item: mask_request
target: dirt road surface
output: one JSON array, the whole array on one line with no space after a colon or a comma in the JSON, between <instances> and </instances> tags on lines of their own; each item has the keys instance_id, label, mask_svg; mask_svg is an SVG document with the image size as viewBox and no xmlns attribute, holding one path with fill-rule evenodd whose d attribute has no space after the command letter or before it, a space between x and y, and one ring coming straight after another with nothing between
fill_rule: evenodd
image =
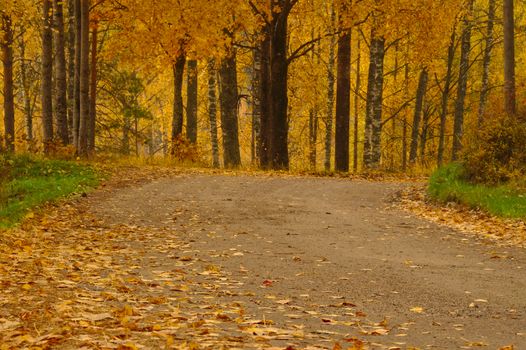
<instances>
[{"instance_id":1,"label":"dirt road surface","mask_svg":"<svg viewBox=\"0 0 526 350\"><path fill-rule=\"evenodd\" d=\"M89 198L89 210L95 217L112 224L176 235L169 239L184 242L183 250L171 250L169 242L162 250L162 234L129 245L143 256L143 266L137 267L137 272L142 278L155 280L161 271L173 271L175 258L179 267L200 266L205 270L192 278L202 287L192 290L195 307L206 307L206 303L235 306L244 321L233 322L234 316L225 309L225 315L216 314L219 319L216 332L206 332L207 342L212 345L219 333L229 334L233 343L237 332L251 333L253 342L261 347L333 348L337 342L344 348L364 344L372 349L391 348L449 349L478 348L498 349L509 345L526 350L526 252L521 248L503 247L432 224L393 207L393 195L405 184L312 178L203 175L183 175L157 180L139 187L122 189Z\"/></svg>"}]
</instances>

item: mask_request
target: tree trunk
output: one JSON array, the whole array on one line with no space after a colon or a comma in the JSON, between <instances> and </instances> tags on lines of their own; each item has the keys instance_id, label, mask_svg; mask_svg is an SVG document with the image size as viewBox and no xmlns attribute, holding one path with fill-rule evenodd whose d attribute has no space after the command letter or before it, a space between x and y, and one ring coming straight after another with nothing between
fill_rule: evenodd
<instances>
[{"instance_id":1,"label":"tree trunk","mask_svg":"<svg viewBox=\"0 0 526 350\"><path fill-rule=\"evenodd\" d=\"M229 168L241 165L238 135L238 113L237 68L235 51L222 60L219 73L220 77L220 94L221 116L223 140L223 154L224 166Z\"/></svg>"},{"instance_id":2,"label":"tree trunk","mask_svg":"<svg viewBox=\"0 0 526 350\"><path fill-rule=\"evenodd\" d=\"M98 55L97 51L98 39L98 24L96 21L93 26L92 33L91 49L90 84L90 104L89 111L88 134L88 151L91 155L95 150L95 136L97 109L96 111L97 91L97 76L98 72L97 67Z\"/></svg>"},{"instance_id":3,"label":"tree trunk","mask_svg":"<svg viewBox=\"0 0 526 350\"><path fill-rule=\"evenodd\" d=\"M14 100L13 65L13 47L14 39L12 21L11 17L3 13L2 18L2 29L4 36L1 42L3 69L3 92L5 143L5 147L8 152L14 152L15 148L15 121Z\"/></svg>"},{"instance_id":4,"label":"tree trunk","mask_svg":"<svg viewBox=\"0 0 526 350\"><path fill-rule=\"evenodd\" d=\"M478 117L478 124L479 128L482 126L484 119L487 100L489 92L489 83L490 65L492 56L492 52L494 43L494 27L496 8L496 0L489 0L488 7L488 18L486 32L484 55L483 59L482 84L479 104Z\"/></svg>"},{"instance_id":5,"label":"tree trunk","mask_svg":"<svg viewBox=\"0 0 526 350\"><path fill-rule=\"evenodd\" d=\"M368 82L366 123L364 149L364 164L366 168L371 169L378 168L380 164L381 154L381 140L382 118L383 82L383 74L385 51L385 38L376 36L373 31L370 48L370 64Z\"/></svg>"},{"instance_id":6,"label":"tree trunk","mask_svg":"<svg viewBox=\"0 0 526 350\"><path fill-rule=\"evenodd\" d=\"M334 89L335 81L335 76L334 72L335 64L335 52L334 48L336 45L335 35L332 35L330 41L329 52L328 67L327 71L328 77L327 107L326 124L325 147L325 156L324 167L327 172L331 170L332 135L333 123L334 101L335 87ZM335 26L336 17L333 4L331 6L331 29L334 30Z\"/></svg>"},{"instance_id":7,"label":"tree trunk","mask_svg":"<svg viewBox=\"0 0 526 350\"><path fill-rule=\"evenodd\" d=\"M358 156L359 134L358 130L359 124L359 109L360 101L361 79L361 55L360 40L358 40L357 45L357 51L356 74L355 88L354 105L354 133L353 142L354 140L353 149L353 169L355 173L358 171Z\"/></svg>"},{"instance_id":8,"label":"tree trunk","mask_svg":"<svg viewBox=\"0 0 526 350\"><path fill-rule=\"evenodd\" d=\"M174 86L173 114L172 121L172 135L171 139L172 143L172 154L174 154L177 141L181 138L183 129L183 109L184 111L182 93L183 83L184 69L186 58L184 53L181 53L177 58L173 66Z\"/></svg>"},{"instance_id":9,"label":"tree trunk","mask_svg":"<svg viewBox=\"0 0 526 350\"><path fill-rule=\"evenodd\" d=\"M252 103L252 136L251 155L253 165L257 164L260 159L261 141L261 68L262 60L260 47L253 48L253 67L251 95Z\"/></svg>"},{"instance_id":10,"label":"tree trunk","mask_svg":"<svg viewBox=\"0 0 526 350\"><path fill-rule=\"evenodd\" d=\"M67 43L68 60L67 64L68 66L67 95L67 105L68 121L69 143L76 144L74 138L75 131L74 130L74 119L75 97L75 73L76 69L75 62L76 27L75 16L75 0L68 0L68 28L67 32L68 36Z\"/></svg>"},{"instance_id":11,"label":"tree trunk","mask_svg":"<svg viewBox=\"0 0 526 350\"><path fill-rule=\"evenodd\" d=\"M42 115L43 133L44 151L46 154L51 152L51 145L53 141L53 105L52 101L53 83L53 39L52 16L52 11L51 0L43 0L43 19L42 42L43 53L42 54L42 80L41 84L42 96Z\"/></svg>"},{"instance_id":12,"label":"tree trunk","mask_svg":"<svg viewBox=\"0 0 526 350\"><path fill-rule=\"evenodd\" d=\"M469 59L471 48L471 39L472 23L470 18L473 11L474 0L468 0L468 12L464 18L464 27L462 32L461 47L461 52L458 84L457 91L457 95L455 107L454 131L453 138L452 161L456 161L462 148L463 130L465 106L465 101L467 90L469 63Z\"/></svg>"},{"instance_id":13,"label":"tree trunk","mask_svg":"<svg viewBox=\"0 0 526 350\"><path fill-rule=\"evenodd\" d=\"M260 97L260 135L261 139L260 144L260 166L265 169L269 169L271 165L270 158L271 128L271 114L272 112L270 96L270 73L271 69L270 64L270 30L268 26L263 29L264 38L260 45L261 51L260 87L259 95Z\"/></svg>"},{"instance_id":14,"label":"tree trunk","mask_svg":"<svg viewBox=\"0 0 526 350\"><path fill-rule=\"evenodd\" d=\"M450 95L452 79L452 74L455 52L455 40L456 35L455 33L455 29L453 29L449 46L448 51L447 65L447 69L444 86L442 93L441 113L440 118L439 144L438 149L437 162L439 167L443 165L445 146L445 138L446 126L448 111L449 95Z\"/></svg>"},{"instance_id":15,"label":"tree trunk","mask_svg":"<svg viewBox=\"0 0 526 350\"><path fill-rule=\"evenodd\" d=\"M80 91L81 69L81 48L82 44L81 27L81 0L74 0L75 32L75 37L74 78L74 93L73 98L74 102L73 109L73 128L72 132L73 136L73 141L78 153L79 149L79 139L80 117Z\"/></svg>"},{"instance_id":16,"label":"tree trunk","mask_svg":"<svg viewBox=\"0 0 526 350\"><path fill-rule=\"evenodd\" d=\"M406 108L404 113L402 129L402 171L405 172L407 171L407 167L408 159L407 160L408 151L407 153L408 147L408 109ZM409 98L409 63L405 63L404 85L404 89L405 93L404 93L406 100Z\"/></svg>"},{"instance_id":17,"label":"tree trunk","mask_svg":"<svg viewBox=\"0 0 526 350\"><path fill-rule=\"evenodd\" d=\"M504 78L505 108L506 112L510 115L516 114L516 97L515 74L515 51L514 8L514 4L513 0L504 0L503 12L504 28Z\"/></svg>"},{"instance_id":18,"label":"tree trunk","mask_svg":"<svg viewBox=\"0 0 526 350\"><path fill-rule=\"evenodd\" d=\"M79 132L79 138L77 152L80 156L88 156L88 136L90 112L90 98L89 94L90 76L90 67L89 54L90 50L89 39L89 16L90 0L81 0L81 34L80 57L80 109Z\"/></svg>"},{"instance_id":19,"label":"tree trunk","mask_svg":"<svg viewBox=\"0 0 526 350\"><path fill-rule=\"evenodd\" d=\"M420 144L420 162L422 166L425 166L426 162L425 158L426 146L428 138L429 124L429 120L431 116L431 108L428 107L430 106L426 106L423 111L423 115L421 136L420 139L421 139Z\"/></svg>"},{"instance_id":20,"label":"tree trunk","mask_svg":"<svg viewBox=\"0 0 526 350\"><path fill-rule=\"evenodd\" d=\"M272 9L270 57L271 66L270 81L271 88L270 92L271 98L271 126L270 130L271 140L270 146L271 156L270 160L272 168L276 170L287 170L289 167L288 142L288 68L287 49L288 27L288 16L292 5L290 0L271 0L274 5Z\"/></svg>"},{"instance_id":21,"label":"tree trunk","mask_svg":"<svg viewBox=\"0 0 526 350\"><path fill-rule=\"evenodd\" d=\"M21 85L24 103L25 124L26 128L26 139L30 145L33 141L33 111L31 103L31 94L27 71L28 69L25 54L26 45L24 40L24 36L22 34L20 37L19 51L20 49L20 75Z\"/></svg>"},{"instance_id":22,"label":"tree trunk","mask_svg":"<svg viewBox=\"0 0 526 350\"><path fill-rule=\"evenodd\" d=\"M69 139L67 119L67 70L65 52L65 39L63 1L61 0L53 0L54 27L55 59L55 74L56 80L55 113L58 137L63 145L69 144Z\"/></svg>"},{"instance_id":23,"label":"tree trunk","mask_svg":"<svg viewBox=\"0 0 526 350\"><path fill-rule=\"evenodd\" d=\"M416 98L414 115L412 127L412 134L409 160L411 164L415 164L417 158L418 146L418 141L420 134L420 125L422 114L424 101L427 88L428 78L428 73L427 68L424 68L420 74L419 82L417 90Z\"/></svg>"},{"instance_id":24,"label":"tree trunk","mask_svg":"<svg viewBox=\"0 0 526 350\"><path fill-rule=\"evenodd\" d=\"M316 171L317 155L316 148L317 144L318 122L318 118L316 109L311 108L309 111L309 163L311 171Z\"/></svg>"},{"instance_id":25,"label":"tree trunk","mask_svg":"<svg viewBox=\"0 0 526 350\"><path fill-rule=\"evenodd\" d=\"M217 106L216 83L216 74L215 63L212 59L208 63L208 92L209 114L210 125L211 141L212 148L213 168L220 168L219 155L218 139L217 122Z\"/></svg>"},{"instance_id":26,"label":"tree trunk","mask_svg":"<svg viewBox=\"0 0 526 350\"><path fill-rule=\"evenodd\" d=\"M342 172L349 172L349 140L350 118L350 82L351 48L351 36L350 32L345 32L340 35L338 42L338 47L337 82L336 105L336 124L335 147L335 170Z\"/></svg>"},{"instance_id":27,"label":"tree trunk","mask_svg":"<svg viewBox=\"0 0 526 350\"><path fill-rule=\"evenodd\" d=\"M187 105L186 107L187 115L186 134L187 138L191 143L196 144L197 142L197 118L198 96L198 79L197 60L189 60L187 64Z\"/></svg>"}]
</instances>

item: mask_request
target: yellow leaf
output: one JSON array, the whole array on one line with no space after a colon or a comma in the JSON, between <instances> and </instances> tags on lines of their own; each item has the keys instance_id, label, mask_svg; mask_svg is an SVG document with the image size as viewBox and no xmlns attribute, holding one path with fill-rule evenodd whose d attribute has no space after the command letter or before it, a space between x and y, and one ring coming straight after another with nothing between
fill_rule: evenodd
<instances>
[{"instance_id":1,"label":"yellow leaf","mask_svg":"<svg viewBox=\"0 0 526 350\"><path fill-rule=\"evenodd\" d=\"M419 313L420 314L424 312L424 309L421 307L417 306L412 308L411 307L410 311L415 313Z\"/></svg>"}]
</instances>

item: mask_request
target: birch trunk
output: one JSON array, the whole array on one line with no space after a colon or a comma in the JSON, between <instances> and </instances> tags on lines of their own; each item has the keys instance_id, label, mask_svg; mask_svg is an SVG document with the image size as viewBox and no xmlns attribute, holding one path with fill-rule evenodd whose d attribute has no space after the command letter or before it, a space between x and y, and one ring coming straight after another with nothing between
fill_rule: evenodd
<instances>
[{"instance_id":1,"label":"birch trunk","mask_svg":"<svg viewBox=\"0 0 526 350\"><path fill-rule=\"evenodd\" d=\"M496 8L496 0L489 0L488 7L488 18L486 32L484 55L483 59L482 78L482 84L479 104L478 117L478 125L480 129L484 121L486 107L489 90L489 82L490 66L492 57L492 53L494 42L494 27Z\"/></svg>"},{"instance_id":2,"label":"birch trunk","mask_svg":"<svg viewBox=\"0 0 526 350\"><path fill-rule=\"evenodd\" d=\"M335 66L335 52L334 48L336 44L335 36L333 35L330 40L329 53L328 68L327 72L328 76L327 110L326 121L325 150L325 156L324 167L327 172L331 170L332 136L334 104L334 97L335 91L334 87L335 83L335 76L334 72ZM332 4L331 11L331 29L334 30L336 18L334 9Z\"/></svg>"},{"instance_id":3,"label":"birch trunk","mask_svg":"<svg viewBox=\"0 0 526 350\"><path fill-rule=\"evenodd\" d=\"M198 94L198 73L197 60L189 60L187 64L187 104L186 109L187 113L186 134L188 140L193 144L197 144L197 116Z\"/></svg>"},{"instance_id":4,"label":"birch trunk","mask_svg":"<svg viewBox=\"0 0 526 350\"><path fill-rule=\"evenodd\" d=\"M421 120L425 96L427 88L428 78L428 73L427 68L423 68L420 74L419 82L417 90L414 115L412 127L412 133L409 162L412 164L415 164L417 158L418 146L418 141L420 134L420 124Z\"/></svg>"},{"instance_id":5,"label":"birch trunk","mask_svg":"<svg viewBox=\"0 0 526 350\"><path fill-rule=\"evenodd\" d=\"M215 63L212 59L208 63L208 95L210 130L211 142L212 150L213 168L220 168L219 157L218 134L217 125L217 106L216 83L216 76Z\"/></svg>"}]
</instances>

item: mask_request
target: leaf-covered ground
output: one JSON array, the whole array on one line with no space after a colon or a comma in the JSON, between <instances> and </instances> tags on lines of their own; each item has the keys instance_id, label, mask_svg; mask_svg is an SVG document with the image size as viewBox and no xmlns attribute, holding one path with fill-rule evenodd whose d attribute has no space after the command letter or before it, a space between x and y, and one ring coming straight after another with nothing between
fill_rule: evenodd
<instances>
[{"instance_id":1,"label":"leaf-covered ground","mask_svg":"<svg viewBox=\"0 0 526 350\"><path fill-rule=\"evenodd\" d=\"M495 252L495 247L465 241L463 236L409 217L397 210L387 209L386 198L402 185L317 179L252 177L197 174L184 175L123 171L114 182L90 196L47 208L44 213L26 221L20 228L2 233L0 243L0 349L260 349L394 349L455 348L525 346L524 251ZM490 251L502 259L492 259Z\"/></svg>"}]
</instances>

